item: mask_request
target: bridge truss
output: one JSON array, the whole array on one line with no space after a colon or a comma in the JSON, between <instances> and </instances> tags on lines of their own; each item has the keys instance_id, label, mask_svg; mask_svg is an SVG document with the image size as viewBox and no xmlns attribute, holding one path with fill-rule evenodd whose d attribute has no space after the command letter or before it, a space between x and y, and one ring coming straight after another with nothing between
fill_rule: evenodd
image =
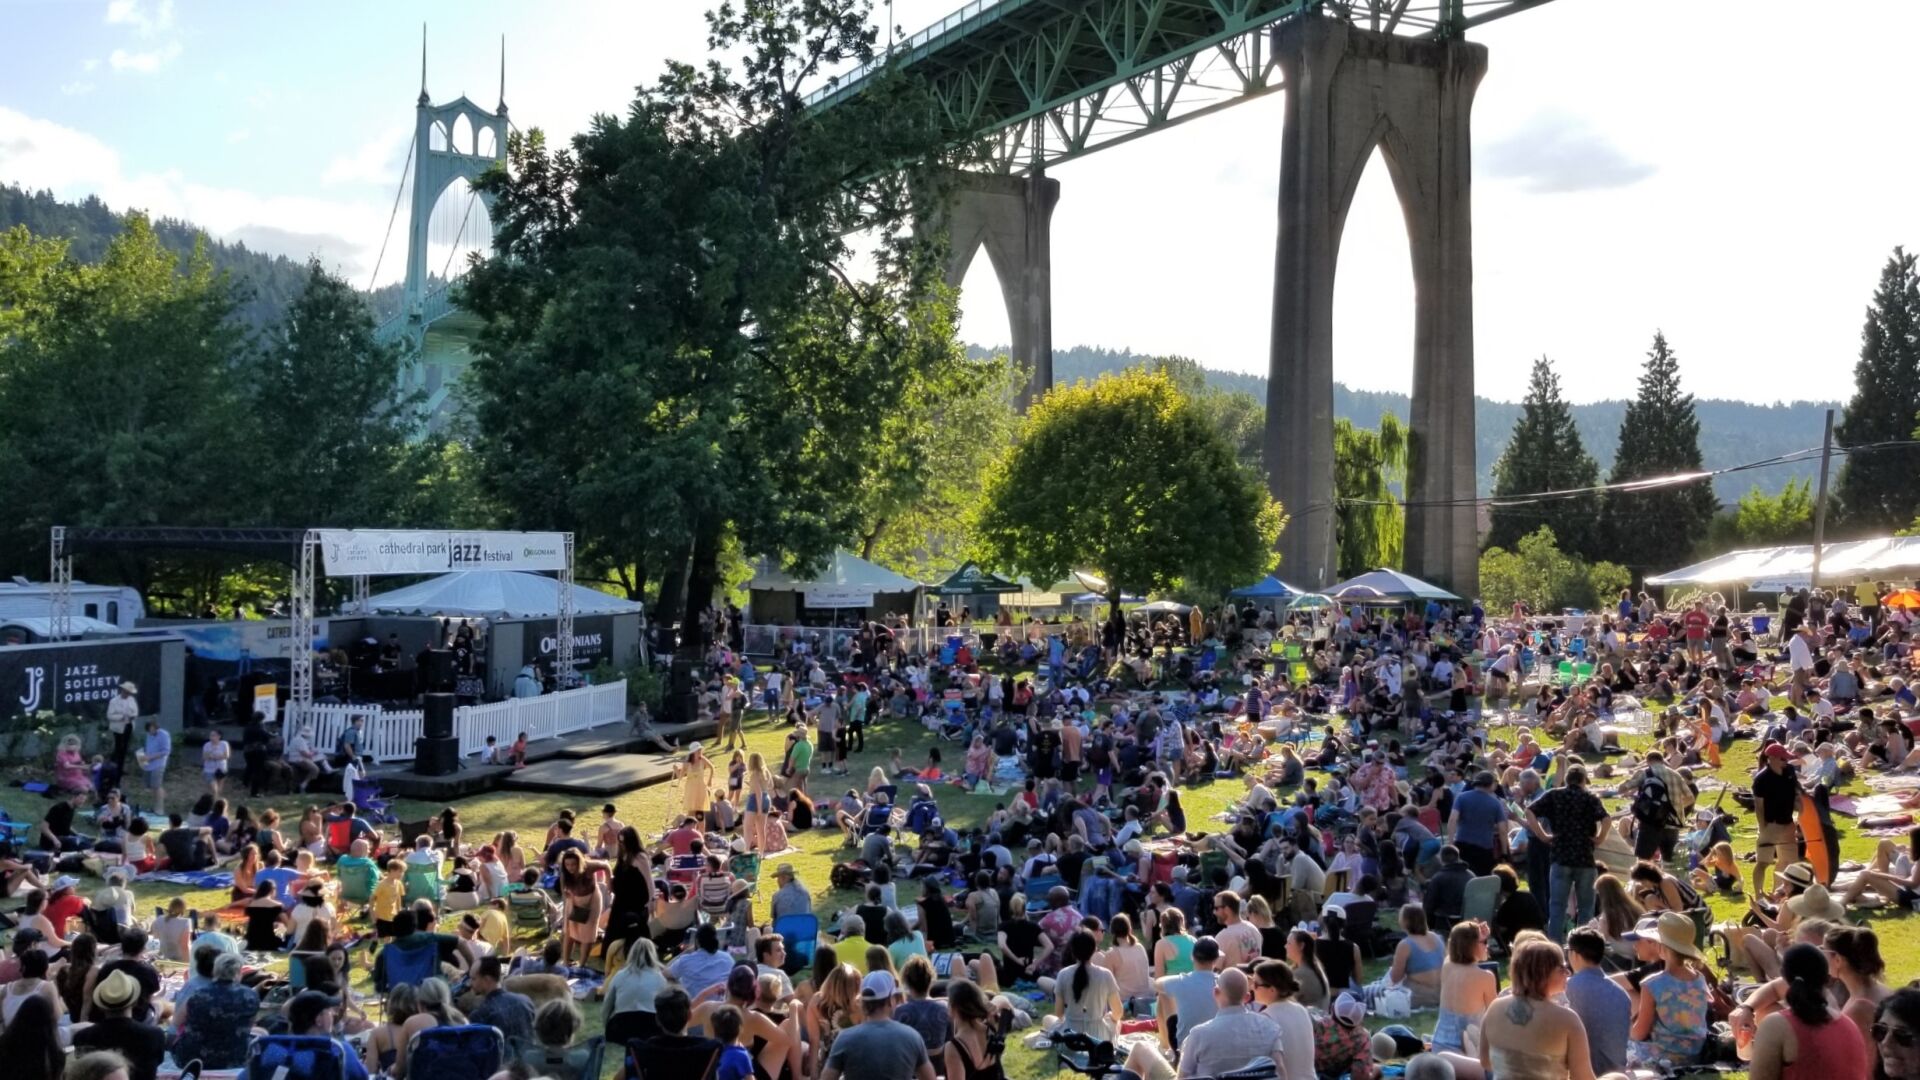
<instances>
[{"instance_id":1,"label":"bridge truss","mask_svg":"<svg viewBox=\"0 0 1920 1080\"><path fill-rule=\"evenodd\" d=\"M809 106L826 107L857 93L867 80L889 63L917 69L930 80L939 106L957 139L983 138L985 168L1006 174L1035 172L1268 94L1282 87L1270 43L1272 29L1287 18L1313 13L1340 18L1368 30L1426 39L1447 39L1549 0L978 0L909 38L876 62L837 78L808 97Z\"/></svg>"}]
</instances>

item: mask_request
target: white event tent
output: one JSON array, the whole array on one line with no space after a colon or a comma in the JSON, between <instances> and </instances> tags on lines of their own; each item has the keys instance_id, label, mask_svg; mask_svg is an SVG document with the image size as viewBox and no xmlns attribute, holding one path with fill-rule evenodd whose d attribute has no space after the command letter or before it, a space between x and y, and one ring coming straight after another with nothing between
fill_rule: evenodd
<instances>
[{"instance_id":1,"label":"white event tent","mask_svg":"<svg viewBox=\"0 0 1920 1080\"><path fill-rule=\"evenodd\" d=\"M553 577L522 571L469 571L444 575L367 598L362 613L372 613L482 618L553 618L559 610L560 581ZM572 588L573 610L578 615L641 613L643 605L575 584Z\"/></svg>"},{"instance_id":2,"label":"white event tent","mask_svg":"<svg viewBox=\"0 0 1920 1080\"><path fill-rule=\"evenodd\" d=\"M1714 586L1733 585L1752 591L1775 592L1806 587L1811 581L1814 545L1802 544L1736 551L1646 579L1648 586ZM1895 536L1823 544L1820 581L1823 586L1920 574L1920 538Z\"/></svg>"}]
</instances>

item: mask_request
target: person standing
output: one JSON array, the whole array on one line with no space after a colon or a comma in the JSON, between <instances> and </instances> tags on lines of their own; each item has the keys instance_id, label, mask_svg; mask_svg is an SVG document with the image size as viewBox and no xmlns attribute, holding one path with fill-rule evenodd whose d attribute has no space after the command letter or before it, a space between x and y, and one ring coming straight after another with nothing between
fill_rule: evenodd
<instances>
[{"instance_id":1,"label":"person standing","mask_svg":"<svg viewBox=\"0 0 1920 1080\"><path fill-rule=\"evenodd\" d=\"M148 785L153 794L153 812L165 813L164 781L171 754L171 736L156 717L147 721L144 747L138 758Z\"/></svg>"},{"instance_id":2,"label":"person standing","mask_svg":"<svg viewBox=\"0 0 1920 1080\"><path fill-rule=\"evenodd\" d=\"M1575 924L1584 924L1593 918L1595 902L1594 888L1597 875L1594 860L1595 847L1609 832L1612 824L1602 803L1588 788L1586 767L1576 764L1566 771L1566 786L1554 788L1539 796L1527 810L1527 826L1537 835L1547 835L1553 859L1548 916L1548 934L1556 943L1565 940L1570 902L1576 907Z\"/></svg>"},{"instance_id":3,"label":"person standing","mask_svg":"<svg viewBox=\"0 0 1920 1080\"><path fill-rule=\"evenodd\" d=\"M1791 763L1791 755L1785 746L1775 742L1766 745L1762 752L1764 767L1754 774L1751 787L1759 830L1755 863L1752 873L1752 897L1763 897L1767 895L1764 883L1768 868L1777 862L1786 865L1799 860L1794 816L1801 793L1797 771Z\"/></svg>"},{"instance_id":4,"label":"person standing","mask_svg":"<svg viewBox=\"0 0 1920 1080\"><path fill-rule=\"evenodd\" d=\"M1494 793L1496 781L1491 771L1481 771L1474 776L1471 787L1454 799L1446 830L1446 837L1458 851L1461 859L1476 877L1490 875L1498 857L1499 837L1507 817L1506 807Z\"/></svg>"},{"instance_id":5,"label":"person standing","mask_svg":"<svg viewBox=\"0 0 1920 1080\"><path fill-rule=\"evenodd\" d=\"M140 711L137 696L138 689L136 683L125 681L120 684L114 697L109 700L106 710L106 723L113 740L113 759L117 771L124 775L125 760L129 750L131 733Z\"/></svg>"}]
</instances>

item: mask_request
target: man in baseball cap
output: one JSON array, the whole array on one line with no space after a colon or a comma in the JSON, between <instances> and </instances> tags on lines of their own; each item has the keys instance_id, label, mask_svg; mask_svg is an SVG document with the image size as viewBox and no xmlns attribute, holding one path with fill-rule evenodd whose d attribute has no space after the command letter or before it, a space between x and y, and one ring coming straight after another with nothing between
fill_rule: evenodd
<instances>
[{"instance_id":1,"label":"man in baseball cap","mask_svg":"<svg viewBox=\"0 0 1920 1080\"><path fill-rule=\"evenodd\" d=\"M914 1029L891 1018L897 987L891 974L883 970L869 973L861 981L860 998L864 1021L838 1034L820 1075L820 1080L934 1080L935 1074L922 1036Z\"/></svg>"},{"instance_id":2,"label":"man in baseball cap","mask_svg":"<svg viewBox=\"0 0 1920 1080\"><path fill-rule=\"evenodd\" d=\"M1752 878L1752 897L1766 897L1765 879L1768 868L1776 863L1791 863L1799 857L1794 815L1799 806L1801 790L1797 774L1791 763L1791 752L1778 742L1770 742L1762 750L1765 766L1755 773L1751 785L1759 832Z\"/></svg>"}]
</instances>

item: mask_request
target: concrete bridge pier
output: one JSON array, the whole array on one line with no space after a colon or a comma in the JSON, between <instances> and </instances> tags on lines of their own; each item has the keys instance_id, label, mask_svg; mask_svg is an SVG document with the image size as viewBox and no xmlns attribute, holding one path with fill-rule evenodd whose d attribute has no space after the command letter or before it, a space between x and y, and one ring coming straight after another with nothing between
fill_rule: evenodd
<instances>
[{"instance_id":1,"label":"concrete bridge pier","mask_svg":"<svg viewBox=\"0 0 1920 1080\"><path fill-rule=\"evenodd\" d=\"M1029 380L1018 404L1023 411L1053 385L1050 266L1050 217L1059 196L1059 182L1041 175L1024 177L995 174L965 173L950 198L945 221L951 244L946 276L949 285L959 288L975 255L984 247L994 269L1007 311L1013 359L1029 372Z\"/></svg>"},{"instance_id":2,"label":"concrete bridge pier","mask_svg":"<svg viewBox=\"0 0 1920 1080\"><path fill-rule=\"evenodd\" d=\"M1382 151L1407 223L1416 293L1415 332L1405 570L1470 598L1477 590L1474 406L1469 112L1488 60L1484 46L1458 39L1434 43L1367 31L1336 19L1310 15L1287 21L1275 32L1275 51L1286 86L1265 458L1271 489L1292 518L1281 540L1282 576L1305 587L1324 587L1335 580L1332 336L1332 304L1339 244L1355 188L1375 146Z\"/></svg>"}]
</instances>

